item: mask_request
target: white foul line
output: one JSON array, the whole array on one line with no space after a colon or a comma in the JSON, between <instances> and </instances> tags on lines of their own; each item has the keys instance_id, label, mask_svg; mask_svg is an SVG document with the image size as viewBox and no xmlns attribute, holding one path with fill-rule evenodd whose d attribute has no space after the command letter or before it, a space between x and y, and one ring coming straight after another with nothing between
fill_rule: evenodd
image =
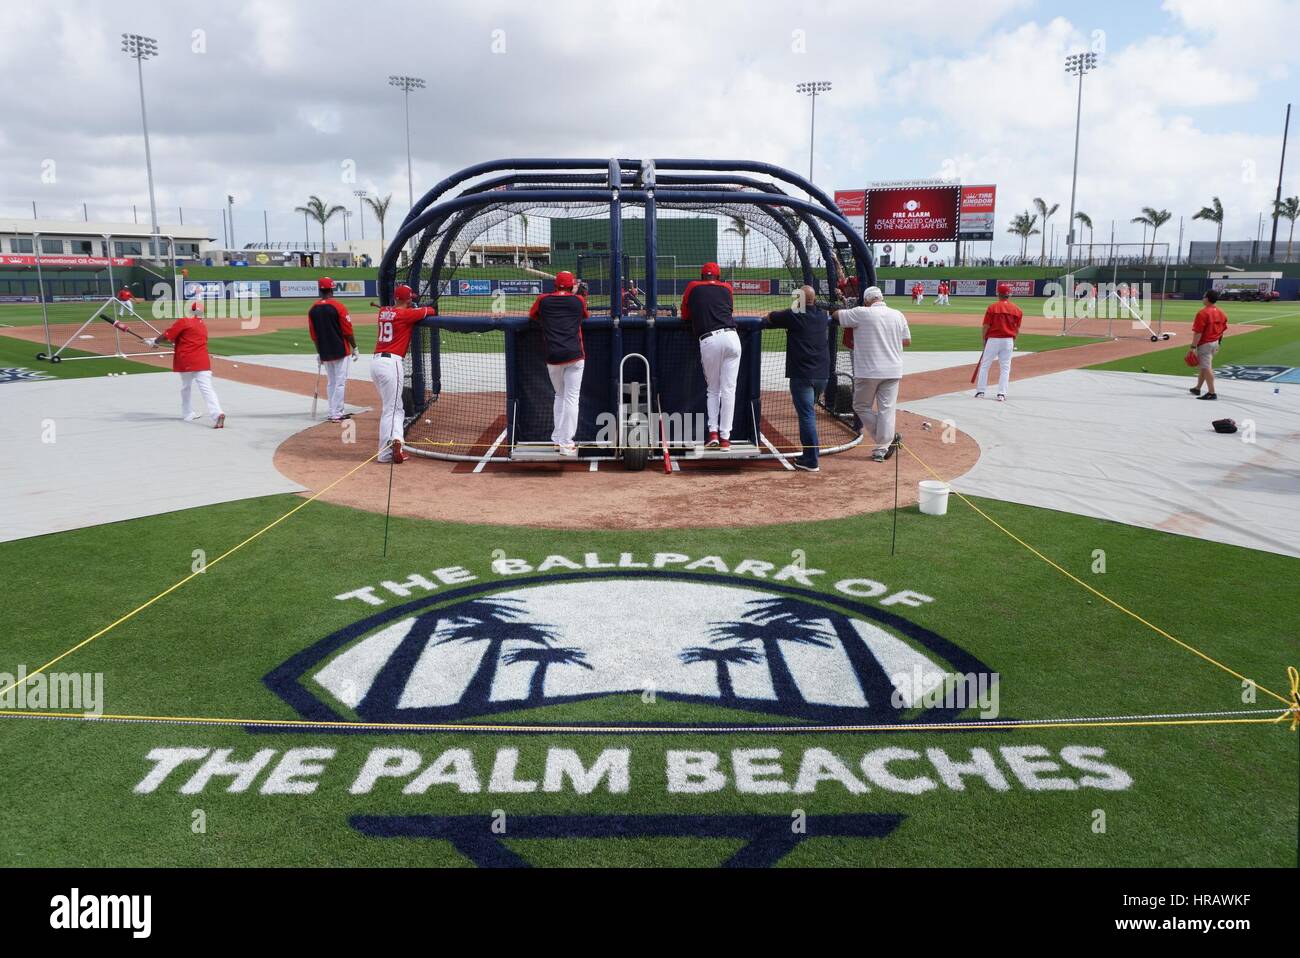
<instances>
[{"instance_id":1,"label":"white foul line","mask_svg":"<svg viewBox=\"0 0 1300 958\"><path fill-rule=\"evenodd\" d=\"M500 445L506 437L507 431L503 430L484 455L474 467L473 473L480 473L488 462L493 456Z\"/></svg>"},{"instance_id":2,"label":"white foul line","mask_svg":"<svg viewBox=\"0 0 1300 958\"><path fill-rule=\"evenodd\" d=\"M794 467L789 463L786 458L768 439L765 434L759 432L759 441L769 450L770 450L786 469L790 471L794 471Z\"/></svg>"}]
</instances>

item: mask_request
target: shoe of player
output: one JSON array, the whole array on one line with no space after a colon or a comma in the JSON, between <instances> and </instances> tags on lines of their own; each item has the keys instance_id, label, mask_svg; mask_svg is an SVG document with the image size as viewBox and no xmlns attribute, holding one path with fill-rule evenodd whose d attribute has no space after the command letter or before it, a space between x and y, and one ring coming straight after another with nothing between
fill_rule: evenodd
<instances>
[{"instance_id":1,"label":"shoe of player","mask_svg":"<svg viewBox=\"0 0 1300 958\"><path fill-rule=\"evenodd\" d=\"M718 448L720 445L720 439L717 431L710 431L709 438L707 444L706 444L708 448Z\"/></svg>"},{"instance_id":2,"label":"shoe of player","mask_svg":"<svg viewBox=\"0 0 1300 958\"><path fill-rule=\"evenodd\" d=\"M894 439L892 440L884 454L884 458L887 459L891 458L901 446L901 434L896 433Z\"/></svg>"},{"instance_id":3,"label":"shoe of player","mask_svg":"<svg viewBox=\"0 0 1300 958\"><path fill-rule=\"evenodd\" d=\"M731 448L731 443L729 438L724 438L719 441L718 446L723 451L729 451Z\"/></svg>"},{"instance_id":4,"label":"shoe of player","mask_svg":"<svg viewBox=\"0 0 1300 958\"><path fill-rule=\"evenodd\" d=\"M998 394L996 398L996 402L1006 402L1006 394Z\"/></svg>"},{"instance_id":5,"label":"shoe of player","mask_svg":"<svg viewBox=\"0 0 1300 958\"><path fill-rule=\"evenodd\" d=\"M1188 389L1188 391L1191 395L1199 397L1201 393L1200 392L1200 386Z\"/></svg>"},{"instance_id":6,"label":"shoe of player","mask_svg":"<svg viewBox=\"0 0 1300 958\"><path fill-rule=\"evenodd\" d=\"M884 462L886 459L886 451L874 450L871 457L873 462Z\"/></svg>"},{"instance_id":7,"label":"shoe of player","mask_svg":"<svg viewBox=\"0 0 1300 958\"><path fill-rule=\"evenodd\" d=\"M1203 400L1217 400L1217 393L1211 392L1207 392L1207 393L1198 397L1198 399Z\"/></svg>"},{"instance_id":8,"label":"shoe of player","mask_svg":"<svg viewBox=\"0 0 1300 958\"><path fill-rule=\"evenodd\" d=\"M803 471L815 473L820 471L819 465L804 461L798 458L788 460L794 468Z\"/></svg>"},{"instance_id":9,"label":"shoe of player","mask_svg":"<svg viewBox=\"0 0 1300 958\"><path fill-rule=\"evenodd\" d=\"M560 456L571 458L576 458L578 455L578 449L577 445L573 443L567 444L557 444L557 451Z\"/></svg>"},{"instance_id":10,"label":"shoe of player","mask_svg":"<svg viewBox=\"0 0 1300 958\"><path fill-rule=\"evenodd\" d=\"M394 440L392 444L392 462L399 464L406 461L411 457L403 451L401 440Z\"/></svg>"},{"instance_id":11,"label":"shoe of player","mask_svg":"<svg viewBox=\"0 0 1300 958\"><path fill-rule=\"evenodd\" d=\"M201 418L200 414L196 412L193 412L187 415L182 416L182 421L188 422L197 420Z\"/></svg>"},{"instance_id":12,"label":"shoe of player","mask_svg":"<svg viewBox=\"0 0 1300 958\"><path fill-rule=\"evenodd\" d=\"M985 395L984 391L977 391L972 398L978 399L983 398Z\"/></svg>"},{"instance_id":13,"label":"shoe of player","mask_svg":"<svg viewBox=\"0 0 1300 958\"><path fill-rule=\"evenodd\" d=\"M224 428L226 417L225 413L221 413L218 417L214 424L213 428L218 429Z\"/></svg>"}]
</instances>

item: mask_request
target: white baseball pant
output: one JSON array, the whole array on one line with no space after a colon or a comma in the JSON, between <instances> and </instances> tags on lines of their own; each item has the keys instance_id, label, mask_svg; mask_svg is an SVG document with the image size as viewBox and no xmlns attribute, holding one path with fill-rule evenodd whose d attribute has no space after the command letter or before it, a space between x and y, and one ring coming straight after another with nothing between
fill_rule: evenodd
<instances>
[{"instance_id":1,"label":"white baseball pant","mask_svg":"<svg viewBox=\"0 0 1300 958\"><path fill-rule=\"evenodd\" d=\"M210 419L215 424L222 412L218 398L212 383L212 374L210 370L192 372L181 372L181 391L182 419L187 420L197 418L193 410L192 397L192 388L196 386L204 401Z\"/></svg>"},{"instance_id":2,"label":"white baseball pant","mask_svg":"<svg viewBox=\"0 0 1300 958\"><path fill-rule=\"evenodd\" d=\"M578 422L581 385L585 363L583 359L568 364L548 365L548 374L554 390L552 443L562 446L569 446L573 444Z\"/></svg>"},{"instance_id":3,"label":"white baseball pant","mask_svg":"<svg viewBox=\"0 0 1300 958\"><path fill-rule=\"evenodd\" d=\"M353 358L349 355L337 360L325 361L321 364L326 372L327 382L328 414L330 419L339 419L344 415L345 407L345 395L348 373Z\"/></svg>"},{"instance_id":4,"label":"white baseball pant","mask_svg":"<svg viewBox=\"0 0 1300 958\"><path fill-rule=\"evenodd\" d=\"M742 353L742 349L738 333L734 330L728 329L702 339L699 344L701 360L706 383L708 431L719 433L720 438L728 439L733 425L737 377Z\"/></svg>"},{"instance_id":5,"label":"white baseball pant","mask_svg":"<svg viewBox=\"0 0 1300 958\"><path fill-rule=\"evenodd\" d=\"M1015 340L1009 337L991 337L986 342L979 366L977 380L977 391L982 392L987 389L989 365L996 359L999 364L999 376L998 395L1006 395L1008 390L1012 357Z\"/></svg>"},{"instance_id":6,"label":"white baseball pant","mask_svg":"<svg viewBox=\"0 0 1300 958\"><path fill-rule=\"evenodd\" d=\"M381 410L379 425L379 462L391 461L390 443L395 439L402 440L404 413L401 398L404 375L403 361L400 357L375 355L371 362L371 377L380 398Z\"/></svg>"},{"instance_id":7,"label":"white baseball pant","mask_svg":"<svg viewBox=\"0 0 1300 958\"><path fill-rule=\"evenodd\" d=\"M896 403L901 379L890 379L856 378L853 382L853 409L863 424L863 434L872 437L875 451L886 452L894 437L896 425Z\"/></svg>"}]
</instances>

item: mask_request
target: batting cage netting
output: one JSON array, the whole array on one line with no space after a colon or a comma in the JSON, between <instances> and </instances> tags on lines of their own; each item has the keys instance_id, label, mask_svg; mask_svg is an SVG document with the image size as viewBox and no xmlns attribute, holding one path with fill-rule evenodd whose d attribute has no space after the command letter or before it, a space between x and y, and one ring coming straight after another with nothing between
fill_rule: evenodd
<instances>
[{"instance_id":1,"label":"batting cage netting","mask_svg":"<svg viewBox=\"0 0 1300 958\"><path fill-rule=\"evenodd\" d=\"M656 174L647 164L624 161L618 173L508 172L438 202L438 188L416 206L381 266L381 295L388 301L394 281L407 282L439 315L417 326L406 362L406 445L410 452L451 459L503 462L518 457L523 446L549 444L553 394L540 327L527 317L536 296L555 290L555 273L572 272L592 314L583 327L585 358L576 442L586 458L616 458L629 441L619 419L630 408L646 408L653 419L646 442L681 449L702 445L705 383L696 336L679 316L683 292L705 263L716 263L731 288L742 347L732 442L757 458L799 454L799 428L785 373L786 331L766 324L767 313L800 303L799 288L810 284L823 302L839 302L875 279L866 249L832 205L785 194L776 181L729 173ZM815 409L823 453L849 448L861 440L849 404L848 376L833 375ZM831 369L844 368L835 327L826 342ZM399 278L398 259L408 260Z\"/></svg>"}]
</instances>

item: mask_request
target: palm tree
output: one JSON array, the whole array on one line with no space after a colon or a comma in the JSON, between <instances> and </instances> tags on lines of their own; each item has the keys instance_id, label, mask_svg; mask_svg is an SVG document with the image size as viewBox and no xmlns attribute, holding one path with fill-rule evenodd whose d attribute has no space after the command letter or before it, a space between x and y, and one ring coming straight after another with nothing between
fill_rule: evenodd
<instances>
[{"instance_id":1,"label":"palm tree","mask_svg":"<svg viewBox=\"0 0 1300 958\"><path fill-rule=\"evenodd\" d=\"M503 656L504 665L515 664L521 662L535 662L536 666L531 677L528 698L529 703L537 703L543 700L544 692L544 682L547 671L551 665L575 665L594 671L594 667L586 661L586 653L578 647L556 646L547 645L539 647L525 647L511 650Z\"/></svg>"},{"instance_id":2,"label":"palm tree","mask_svg":"<svg viewBox=\"0 0 1300 958\"><path fill-rule=\"evenodd\" d=\"M753 643L761 646L768 664L777 701L801 703L805 701L784 658L781 642L824 647L829 647L830 643L823 630L808 623L788 617L765 615L760 609L745 619L716 624L709 630L715 637L714 642L729 641L739 644Z\"/></svg>"},{"instance_id":3,"label":"palm tree","mask_svg":"<svg viewBox=\"0 0 1300 958\"><path fill-rule=\"evenodd\" d=\"M731 215L732 226L726 228L723 232L734 233L740 238L741 244L741 254L740 265L743 269L747 264L747 239L752 231L742 217Z\"/></svg>"},{"instance_id":4,"label":"palm tree","mask_svg":"<svg viewBox=\"0 0 1300 958\"><path fill-rule=\"evenodd\" d=\"M892 702L893 684L878 661L858 634L847 616L812 606L797 599L774 598L755 600L751 603L752 609L748 614L749 618L763 624L779 621L808 630L820 631L822 622L829 621L850 663L869 708L888 711L893 709Z\"/></svg>"},{"instance_id":5,"label":"palm tree","mask_svg":"<svg viewBox=\"0 0 1300 958\"><path fill-rule=\"evenodd\" d=\"M321 246L321 265L325 265L326 255L325 234L326 222L335 215L344 212L345 208L341 205L327 206L317 195L312 195L305 206L296 207L295 212L301 213L314 220L320 224L322 237Z\"/></svg>"},{"instance_id":6,"label":"palm tree","mask_svg":"<svg viewBox=\"0 0 1300 958\"><path fill-rule=\"evenodd\" d=\"M1142 254L1144 259L1149 259L1154 256L1154 248L1157 232L1160 226L1167 222L1173 215L1167 210L1158 210L1149 206L1143 208L1141 215L1133 218L1130 222L1143 224L1144 228L1143 239L1143 250ZM1151 237L1150 256L1148 256L1146 245L1146 227L1151 228Z\"/></svg>"},{"instance_id":7,"label":"palm tree","mask_svg":"<svg viewBox=\"0 0 1300 958\"><path fill-rule=\"evenodd\" d=\"M1028 238L1033 235L1037 235L1040 231L1036 228L1037 216L1026 211L1012 218L1011 225L1007 231L1021 238L1021 248L1020 259L1023 264L1026 257Z\"/></svg>"},{"instance_id":8,"label":"palm tree","mask_svg":"<svg viewBox=\"0 0 1300 958\"><path fill-rule=\"evenodd\" d=\"M1221 240L1224 217L1224 210L1219 197L1213 196L1211 205L1203 207L1191 218L1213 222L1217 224L1216 244L1214 258L1216 264L1220 262Z\"/></svg>"},{"instance_id":9,"label":"palm tree","mask_svg":"<svg viewBox=\"0 0 1300 958\"><path fill-rule=\"evenodd\" d=\"M392 200L392 192L382 199L368 195L363 199L371 209L380 226L381 234L381 250L386 247L385 226L385 219Z\"/></svg>"},{"instance_id":10,"label":"palm tree","mask_svg":"<svg viewBox=\"0 0 1300 958\"><path fill-rule=\"evenodd\" d=\"M523 264L525 268L530 268L532 264L529 257L528 244L528 231L529 223L528 216L521 211L518 215L522 226L522 236L524 251L524 260Z\"/></svg>"},{"instance_id":11,"label":"palm tree","mask_svg":"<svg viewBox=\"0 0 1300 958\"><path fill-rule=\"evenodd\" d=\"M1290 220L1290 228L1287 246L1286 261L1291 262L1295 223L1300 214L1300 196L1292 196L1280 201L1274 201L1275 216Z\"/></svg>"},{"instance_id":12,"label":"palm tree","mask_svg":"<svg viewBox=\"0 0 1300 958\"><path fill-rule=\"evenodd\" d=\"M456 607L452 633L438 644L454 643L485 642L487 646L478 667L466 688L462 700L464 704L483 706L488 704L501 656L501 651L507 642L521 642L547 646L557 633L552 627L518 620L524 613L520 600L502 598L473 600Z\"/></svg>"},{"instance_id":13,"label":"palm tree","mask_svg":"<svg viewBox=\"0 0 1300 958\"><path fill-rule=\"evenodd\" d=\"M1040 265L1046 265L1046 233L1048 221L1053 214L1059 209L1059 204L1053 204L1049 207L1043 198L1034 198L1033 203L1038 212L1038 215L1042 217L1042 244L1040 258Z\"/></svg>"},{"instance_id":14,"label":"palm tree","mask_svg":"<svg viewBox=\"0 0 1300 958\"><path fill-rule=\"evenodd\" d=\"M1074 218L1080 225L1088 230L1089 238L1089 249L1088 262L1091 266L1092 253L1093 223L1089 215L1086 212L1080 211L1076 213Z\"/></svg>"},{"instance_id":15,"label":"palm tree","mask_svg":"<svg viewBox=\"0 0 1300 958\"><path fill-rule=\"evenodd\" d=\"M762 654L758 651L742 645L724 646L713 645L688 647L678 654L683 664L694 664L708 662L714 663L721 699L734 702L735 696L734 688L731 678L730 667L734 665L755 664L762 661Z\"/></svg>"}]
</instances>

